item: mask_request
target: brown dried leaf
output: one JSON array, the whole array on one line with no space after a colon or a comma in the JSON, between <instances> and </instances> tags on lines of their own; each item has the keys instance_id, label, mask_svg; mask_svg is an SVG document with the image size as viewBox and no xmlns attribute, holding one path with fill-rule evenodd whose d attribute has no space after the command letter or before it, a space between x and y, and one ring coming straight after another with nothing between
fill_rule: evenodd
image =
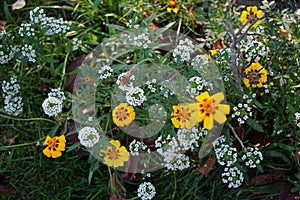
<instances>
[{"instance_id":1,"label":"brown dried leaf","mask_svg":"<svg viewBox=\"0 0 300 200\"><path fill-rule=\"evenodd\" d=\"M15 143L16 139L18 136L15 136L11 138L7 138L5 135L3 138L3 144L7 146L11 146L12 145Z\"/></svg>"},{"instance_id":2,"label":"brown dried leaf","mask_svg":"<svg viewBox=\"0 0 300 200\"><path fill-rule=\"evenodd\" d=\"M17 0L16 2L12 4L12 10L17 10L23 8L26 4L25 0Z\"/></svg>"},{"instance_id":3,"label":"brown dried leaf","mask_svg":"<svg viewBox=\"0 0 300 200\"><path fill-rule=\"evenodd\" d=\"M212 48L213 50L217 49L221 50L220 49L226 48L226 46L221 39L219 39L214 42L216 43L214 43Z\"/></svg>"},{"instance_id":4,"label":"brown dried leaf","mask_svg":"<svg viewBox=\"0 0 300 200\"><path fill-rule=\"evenodd\" d=\"M249 182L250 185L265 185L270 184L279 180L285 173L285 172L278 170L270 170L268 174L259 175L255 177L252 178Z\"/></svg>"},{"instance_id":5,"label":"brown dried leaf","mask_svg":"<svg viewBox=\"0 0 300 200\"><path fill-rule=\"evenodd\" d=\"M135 173L136 175L139 159L139 157L138 156L134 156L130 155L128 162L126 162L125 166L125 170L123 171L125 171L122 175L123 179L129 181L130 181L134 179L135 179Z\"/></svg>"},{"instance_id":6,"label":"brown dried leaf","mask_svg":"<svg viewBox=\"0 0 300 200\"><path fill-rule=\"evenodd\" d=\"M196 169L199 173L201 173L207 177L210 171L212 171L214 166L216 162L216 156L212 155L214 156L211 156L203 163Z\"/></svg>"}]
</instances>

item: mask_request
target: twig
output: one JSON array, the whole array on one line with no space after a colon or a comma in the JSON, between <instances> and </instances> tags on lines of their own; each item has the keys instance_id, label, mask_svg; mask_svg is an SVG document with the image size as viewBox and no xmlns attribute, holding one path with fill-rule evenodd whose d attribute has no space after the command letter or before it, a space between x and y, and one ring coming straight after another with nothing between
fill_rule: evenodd
<instances>
[{"instance_id":1,"label":"twig","mask_svg":"<svg viewBox=\"0 0 300 200\"><path fill-rule=\"evenodd\" d=\"M227 124L233 133L235 137L241 146L244 152L245 150L246 152L246 149L244 145L243 144L243 143L239 137L234 129L231 125L232 124L227 123Z\"/></svg>"}]
</instances>

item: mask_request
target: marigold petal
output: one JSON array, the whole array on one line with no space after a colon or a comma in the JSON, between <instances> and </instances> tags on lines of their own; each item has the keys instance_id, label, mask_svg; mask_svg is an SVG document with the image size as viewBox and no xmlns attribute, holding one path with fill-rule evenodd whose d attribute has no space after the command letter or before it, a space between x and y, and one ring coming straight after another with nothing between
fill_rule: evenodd
<instances>
[{"instance_id":1,"label":"marigold petal","mask_svg":"<svg viewBox=\"0 0 300 200\"><path fill-rule=\"evenodd\" d=\"M52 138L49 136L47 136L43 144L44 145L48 145L48 143Z\"/></svg>"},{"instance_id":2,"label":"marigold petal","mask_svg":"<svg viewBox=\"0 0 300 200\"><path fill-rule=\"evenodd\" d=\"M227 119L224 113L220 111L216 111L214 115L213 116L214 120L216 120L219 124L223 124Z\"/></svg>"},{"instance_id":3,"label":"marigold petal","mask_svg":"<svg viewBox=\"0 0 300 200\"><path fill-rule=\"evenodd\" d=\"M173 10L173 12L177 14L179 10L178 7L175 7Z\"/></svg>"},{"instance_id":4,"label":"marigold petal","mask_svg":"<svg viewBox=\"0 0 300 200\"><path fill-rule=\"evenodd\" d=\"M250 10L253 12L251 13L256 13L257 11L257 6L254 6L250 7Z\"/></svg>"},{"instance_id":5,"label":"marigold petal","mask_svg":"<svg viewBox=\"0 0 300 200\"><path fill-rule=\"evenodd\" d=\"M213 126L213 117L211 113L209 116L205 116L203 126L205 129L211 130Z\"/></svg>"},{"instance_id":6,"label":"marigold petal","mask_svg":"<svg viewBox=\"0 0 300 200\"><path fill-rule=\"evenodd\" d=\"M258 10L256 13L258 18L262 18L263 17L263 13L262 10Z\"/></svg>"},{"instance_id":7,"label":"marigold petal","mask_svg":"<svg viewBox=\"0 0 300 200\"><path fill-rule=\"evenodd\" d=\"M174 8L167 7L167 12L171 12L173 9Z\"/></svg>"},{"instance_id":8,"label":"marigold petal","mask_svg":"<svg viewBox=\"0 0 300 200\"><path fill-rule=\"evenodd\" d=\"M121 145L119 140L110 140L110 143L116 147L119 148Z\"/></svg>"},{"instance_id":9,"label":"marigold petal","mask_svg":"<svg viewBox=\"0 0 300 200\"><path fill-rule=\"evenodd\" d=\"M224 94L221 92L214 94L212 97L213 100L215 101L214 104L218 104L222 101L224 100Z\"/></svg>"},{"instance_id":10,"label":"marigold petal","mask_svg":"<svg viewBox=\"0 0 300 200\"><path fill-rule=\"evenodd\" d=\"M229 114L230 112L230 105L223 104L219 104L218 107L217 111L219 111L223 113L224 114Z\"/></svg>"},{"instance_id":11,"label":"marigold petal","mask_svg":"<svg viewBox=\"0 0 300 200\"><path fill-rule=\"evenodd\" d=\"M51 149L50 151L48 147L47 147L42 151L44 155L50 158L51 156Z\"/></svg>"},{"instance_id":12,"label":"marigold petal","mask_svg":"<svg viewBox=\"0 0 300 200\"><path fill-rule=\"evenodd\" d=\"M59 152L56 148L56 150L52 149L51 154L52 154L52 158L57 158L61 156L62 156L62 154L60 150Z\"/></svg>"},{"instance_id":13,"label":"marigold petal","mask_svg":"<svg viewBox=\"0 0 300 200\"><path fill-rule=\"evenodd\" d=\"M243 11L241 15L240 20L243 24L247 22L248 18L247 20L247 15L249 15L249 12L245 11Z\"/></svg>"},{"instance_id":14,"label":"marigold petal","mask_svg":"<svg viewBox=\"0 0 300 200\"><path fill-rule=\"evenodd\" d=\"M171 118L172 123L175 128L179 128L180 126L180 120L179 122L178 117L173 117L175 118Z\"/></svg>"},{"instance_id":15,"label":"marigold petal","mask_svg":"<svg viewBox=\"0 0 300 200\"><path fill-rule=\"evenodd\" d=\"M211 98L208 92L206 90L205 92L201 94L198 96L196 96L196 100L200 103L203 103L205 99L206 100L210 100Z\"/></svg>"}]
</instances>

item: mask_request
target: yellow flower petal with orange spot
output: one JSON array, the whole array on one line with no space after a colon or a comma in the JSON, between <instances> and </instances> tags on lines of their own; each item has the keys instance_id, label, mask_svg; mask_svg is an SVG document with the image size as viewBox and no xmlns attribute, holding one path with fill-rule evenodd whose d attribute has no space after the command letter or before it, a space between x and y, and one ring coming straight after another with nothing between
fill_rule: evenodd
<instances>
[{"instance_id":1,"label":"yellow flower petal with orange spot","mask_svg":"<svg viewBox=\"0 0 300 200\"><path fill-rule=\"evenodd\" d=\"M61 151L65 151L65 146L66 140L64 135L60 135L62 136L56 136L52 138L49 136L47 136L45 141L43 145L47 145L47 147L43 150L43 154L47 156L48 157L57 158L61 156L62 155Z\"/></svg>"},{"instance_id":2,"label":"yellow flower petal with orange spot","mask_svg":"<svg viewBox=\"0 0 300 200\"><path fill-rule=\"evenodd\" d=\"M103 152L105 156L104 159L104 164L105 164L111 167L115 167L113 168L124 166L125 162L127 162L129 159L130 154L124 146L121 146L121 145L120 141L116 140L110 140L110 142L112 146L107 146L106 150L100 150L100 155L101 157Z\"/></svg>"}]
</instances>

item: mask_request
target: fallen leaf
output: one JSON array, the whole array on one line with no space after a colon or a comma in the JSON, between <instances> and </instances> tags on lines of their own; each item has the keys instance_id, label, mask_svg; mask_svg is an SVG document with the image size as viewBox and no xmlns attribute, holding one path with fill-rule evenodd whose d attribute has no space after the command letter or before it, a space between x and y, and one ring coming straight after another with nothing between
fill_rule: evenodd
<instances>
[{"instance_id":1,"label":"fallen leaf","mask_svg":"<svg viewBox=\"0 0 300 200\"><path fill-rule=\"evenodd\" d=\"M16 2L12 4L12 10L17 10L23 8L26 4L25 0L17 0Z\"/></svg>"},{"instance_id":2,"label":"fallen leaf","mask_svg":"<svg viewBox=\"0 0 300 200\"><path fill-rule=\"evenodd\" d=\"M13 136L15 137L7 138L5 135L3 138L3 144L7 146L10 146L14 144L16 140L16 138L19 136Z\"/></svg>"},{"instance_id":3,"label":"fallen leaf","mask_svg":"<svg viewBox=\"0 0 300 200\"><path fill-rule=\"evenodd\" d=\"M216 162L216 156L210 156L205 162L200 165L202 166L199 166L196 170L200 173L206 176L204 177L207 177L210 171L212 171L214 166Z\"/></svg>"},{"instance_id":4,"label":"fallen leaf","mask_svg":"<svg viewBox=\"0 0 300 200\"><path fill-rule=\"evenodd\" d=\"M2 20L0 20L0 31L1 31L5 30L5 26L7 22Z\"/></svg>"},{"instance_id":5,"label":"fallen leaf","mask_svg":"<svg viewBox=\"0 0 300 200\"><path fill-rule=\"evenodd\" d=\"M221 39L219 39L215 41L212 48L213 50L217 49L221 50L220 49L226 48L226 46Z\"/></svg>"},{"instance_id":6,"label":"fallen leaf","mask_svg":"<svg viewBox=\"0 0 300 200\"><path fill-rule=\"evenodd\" d=\"M279 180L285 173L285 172L278 170L271 170L267 173L269 174L265 174L259 175L250 179L249 184L250 185L265 185L273 183Z\"/></svg>"}]
</instances>

